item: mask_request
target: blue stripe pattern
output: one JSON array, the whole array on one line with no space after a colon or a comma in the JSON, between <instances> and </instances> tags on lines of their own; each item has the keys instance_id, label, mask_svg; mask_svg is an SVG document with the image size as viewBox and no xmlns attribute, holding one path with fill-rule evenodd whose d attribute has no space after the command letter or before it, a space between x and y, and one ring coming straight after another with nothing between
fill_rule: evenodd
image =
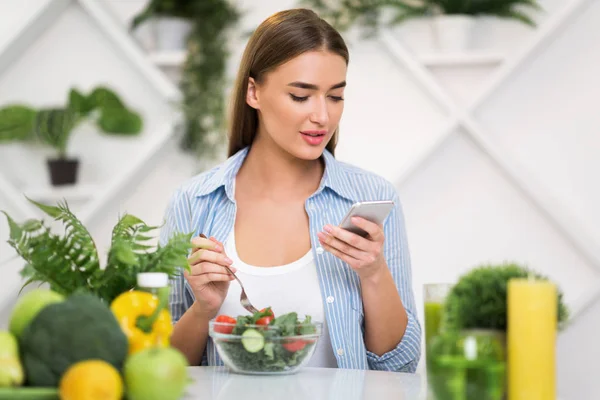
<instances>
[{"instance_id":1,"label":"blue stripe pattern","mask_svg":"<svg viewBox=\"0 0 600 400\"><path fill-rule=\"evenodd\" d=\"M313 255L316 263L323 300L330 296L335 300L331 303L323 302L332 344L339 368L415 372L421 353L421 326L417 318L412 283L411 265L402 208L397 192L393 185L381 177L351 165L336 160L326 149L323 155L325 162L325 171L318 190L306 200L305 208L308 215ZM394 200L395 207L384 224L385 243L384 253L408 316L408 324L403 338L394 349L380 356L367 350L364 341L364 316L359 279L356 273L342 261L321 249L317 234L327 224L338 225L347 211L355 201ZM194 236L203 233L224 242L233 228L236 212L236 205L232 190L235 177L248 152L246 147L218 166L192 178L179 187L172 196L165 214L165 224L160 233L160 243L164 245L174 232L194 232ZM171 280L170 310L175 324L194 302L194 295L185 278L181 274ZM200 365L223 365L210 336Z\"/></svg>"}]
</instances>

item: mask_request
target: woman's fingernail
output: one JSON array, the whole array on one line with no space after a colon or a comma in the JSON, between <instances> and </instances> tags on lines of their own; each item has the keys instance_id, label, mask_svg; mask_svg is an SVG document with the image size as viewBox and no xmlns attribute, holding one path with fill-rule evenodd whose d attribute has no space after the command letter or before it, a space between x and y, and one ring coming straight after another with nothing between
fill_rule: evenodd
<instances>
[{"instance_id":1,"label":"woman's fingernail","mask_svg":"<svg viewBox=\"0 0 600 400\"><path fill-rule=\"evenodd\" d=\"M226 263L230 264L234 263L233 262L230 258L226 257L224 259Z\"/></svg>"},{"instance_id":2,"label":"woman's fingernail","mask_svg":"<svg viewBox=\"0 0 600 400\"><path fill-rule=\"evenodd\" d=\"M330 227L332 226L326 225L324 228L325 231L329 233L330 233L334 230Z\"/></svg>"},{"instance_id":3,"label":"woman's fingernail","mask_svg":"<svg viewBox=\"0 0 600 400\"><path fill-rule=\"evenodd\" d=\"M317 235L320 239L324 240L325 238L325 234L321 232L318 232Z\"/></svg>"}]
</instances>

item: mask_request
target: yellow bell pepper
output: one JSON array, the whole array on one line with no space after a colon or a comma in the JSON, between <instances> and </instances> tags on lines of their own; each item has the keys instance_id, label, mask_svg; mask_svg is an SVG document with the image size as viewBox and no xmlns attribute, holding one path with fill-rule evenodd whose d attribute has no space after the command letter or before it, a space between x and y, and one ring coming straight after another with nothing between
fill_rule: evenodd
<instances>
[{"instance_id":1,"label":"yellow bell pepper","mask_svg":"<svg viewBox=\"0 0 600 400\"><path fill-rule=\"evenodd\" d=\"M128 339L129 345L129 354L151 347L168 347L170 344L170 339L173 329L170 312L165 308L168 303L168 288L160 288L158 297L148 292L134 290L123 293L113 300L110 307L121 327Z\"/></svg>"}]
</instances>

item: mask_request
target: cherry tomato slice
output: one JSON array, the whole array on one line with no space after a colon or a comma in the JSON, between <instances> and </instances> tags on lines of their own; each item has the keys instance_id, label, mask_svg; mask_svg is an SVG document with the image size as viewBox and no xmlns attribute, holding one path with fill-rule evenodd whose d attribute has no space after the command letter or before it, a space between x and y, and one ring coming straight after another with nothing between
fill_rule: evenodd
<instances>
[{"instance_id":1,"label":"cherry tomato slice","mask_svg":"<svg viewBox=\"0 0 600 400\"><path fill-rule=\"evenodd\" d=\"M293 353L302 350L306 346L306 342L302 340L291 340L293 341L286 342L281 345L288 351Z\"/></svg>"},{"instance_id":2,"label":"cherry tomato slice","mask_svg":"<svg viewBox=\"0 0 600 400\"><path fill-rule=\"evenodd\" d=\"M275 317L273 312L272 309L269 309L270 314L273 318ZM264 308L259 311L262 313L264 312L268 309Z\"/></svg>"},{"instance_id":3,"label":"cherry tomato slice","mask_svg":"<svg viewBox=\"0 0 600 400\"><path fill-rule=\"evenodd\" d=\"M273 316L265 316L260 318L256 321L256 325L261 325L266 326L270 324L273 319Z\"/></svg>"},{"instance_id":4,"label":"cherry tomato slice","mask_svg":"<svg viewBox=\"0 0 600 400\"><path fill-rule=\"evenodd\" d=\"M233 324L231 325L225 325L215 324L214 327L214 331L218 333L227 334L231 334L236 323L237 322L235 318L225 315L220 315L216 317L215 321L216 323L220 323Z\"/></svg>"}]
</instances>

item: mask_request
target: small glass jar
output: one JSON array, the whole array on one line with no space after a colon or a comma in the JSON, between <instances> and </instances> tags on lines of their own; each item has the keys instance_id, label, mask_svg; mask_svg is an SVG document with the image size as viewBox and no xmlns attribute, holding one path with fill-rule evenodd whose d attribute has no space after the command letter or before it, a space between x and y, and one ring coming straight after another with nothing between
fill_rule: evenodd
<instances>
[{"instance_id":1,"label":"small glass jar","mask_svg":"<svg viewBox=\"0 0 600 400\"><path fill-rule=\"evenodd\" d=\"M136 290L148 293L153 296L143 296L148 303L145 307L148 313L141 316L146 331L150 336L152 341L152 345L158 347L167 347L170 343L170 336L172 332L172 326L171 317L168 310L169 304L169 279L168 274L160 272L147 272L137 274L137 285Z\"/></svg>"}]
</instances>

